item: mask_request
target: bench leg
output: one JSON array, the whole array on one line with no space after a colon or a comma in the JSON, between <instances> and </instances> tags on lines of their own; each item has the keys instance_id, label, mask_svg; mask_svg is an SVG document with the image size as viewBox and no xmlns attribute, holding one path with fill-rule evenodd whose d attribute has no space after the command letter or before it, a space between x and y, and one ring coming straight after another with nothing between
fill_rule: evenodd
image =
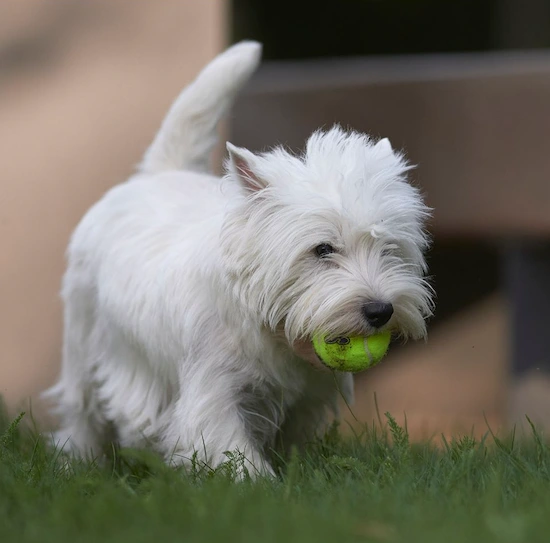
<instances>
[{"instance_id":1,"label":"bench leg","mask_svg":"<svg viewBox=\"0 0 550 543\"><path fill-rule=\"evenodd\" d=\"M510 309L510 322L511 384L509 400L509 423L530 430L525 418L526 414L541 428L550 427L550 243L542 242L517 244L510 246L505 253L505 283Z\"/></svg>"}]
</instances>

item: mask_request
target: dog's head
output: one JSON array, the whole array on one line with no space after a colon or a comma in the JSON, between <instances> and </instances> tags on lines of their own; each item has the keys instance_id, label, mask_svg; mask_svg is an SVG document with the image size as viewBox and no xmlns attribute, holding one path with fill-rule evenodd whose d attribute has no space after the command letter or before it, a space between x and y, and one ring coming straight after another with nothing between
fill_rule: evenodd
<instances>
[{"instance_id":1,"label":"dog's head","mask_svg":"<svg viewBox=\"0 0 550 543\"><path fill-rule=\"evenodd\" d=\"M429 241L424 226L430 210L426 207L418 190L407 182L406 175L410 167L401 155L393 151L388 140L371 141L368 137L336 127L327 132L313 133L302 157L293 156L281 148L259 155L229 145L226 182L237 182L242 190L234 208L229 212L222 236L225 265L234 295L252 315L274 331L282 326L288 341L309 340L317 333L336 335L367 335L386 328L404 338L420 338L426 335L425 319L432 311L432 291L425 278L426 266L424 256Z\"/></svg>"}]
</instances>

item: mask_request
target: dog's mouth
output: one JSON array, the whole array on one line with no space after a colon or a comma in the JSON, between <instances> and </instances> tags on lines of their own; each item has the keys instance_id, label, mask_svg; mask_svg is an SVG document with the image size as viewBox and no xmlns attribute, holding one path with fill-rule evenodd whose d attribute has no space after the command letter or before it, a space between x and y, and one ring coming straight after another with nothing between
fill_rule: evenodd
<instances>
[{"instance_id":1,"label":"dog's mouth","mask_svg":"<svg viewBox=\"0 0 550 543\"><path fill-rule=\"evenodd\" d=\"M390 330L385 330L374 334L353 336L320 337L314 338L313 345L318 358L325 365L333 369L354 373L363 371L376 365L386 356L392 340L392 334Z\"/></svg>"},{"instance_id":2,"label":"dog's mouth","mask_svg":"<svg viewBox=\"0 0 550 543\"><path fill-rule=\"evenodd\" d=\"M330 369L321 359L315 350L312 340L308 339L301 340L297 340L293 345L293 350L296 355L301 359L307 362L314 368L318 370L325 371L330 371Z\"/></svg>"},{"instance_id":3,"label":"dog's mouth","mask_svg":"<svg viewBox=\"0 0 550 543\"><path fill-rule=\"evenodd\" d=\"M285 333L285 322L283 321L277 327L276 334L282 342L289 346L297 357L306 362L315 369L325 372L337 370L340 368L331 365L325 361L315 348L315 337L321 337L315 334L300 337L294 341L289 345L287 336ZM394 319L392 322L385 326L375 329L368 327L361 326L357 328L354 327L352 332L334 332L326 336L324 340L328 345L336 347L349 345L351 338L367 338L378 335L385 334L390 334L390 338L389 343L392 344L397 340L403 339L402 331L397 327L397 323ZM346 363L342 363L342 367L341 371L363 371L361 370L351 370L343 369ZM377 362L369 365L368 367L376 364Z\"/></svg>"},{"instance_id":4,"label":"dog's mouth","mask_svg":"<svg viewBox=\"0 0 550 543\"><path fill-rule=\"evenodd\" d=\"M316 358L315 363L312 364L314 368L325 372L334 372L335 368L330 366L321 358L317 352L315 352L315 356Z\"/></svg>"}]
</instances>

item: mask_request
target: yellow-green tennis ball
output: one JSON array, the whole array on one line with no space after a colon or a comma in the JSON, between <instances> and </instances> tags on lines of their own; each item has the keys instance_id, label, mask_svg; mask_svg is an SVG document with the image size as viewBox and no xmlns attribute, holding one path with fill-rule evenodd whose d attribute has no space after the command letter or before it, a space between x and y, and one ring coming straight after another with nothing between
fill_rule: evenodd
<instances>
[{"instance_id":1,"label":"yellow-green tennis ball","mask_svg":"<svg viewBox=\"0 0 550 543\"><path fill-rule=\"evenodd\" d=\"M313 345L318 356L324 364L333 369L346 372L358 372L374 366L379 363L386 353L389 347L391 336L391 332L384 332L369 336L339 337L327 341L321 337L315 337L313 340Z\"/></svg>"}]
</instances>

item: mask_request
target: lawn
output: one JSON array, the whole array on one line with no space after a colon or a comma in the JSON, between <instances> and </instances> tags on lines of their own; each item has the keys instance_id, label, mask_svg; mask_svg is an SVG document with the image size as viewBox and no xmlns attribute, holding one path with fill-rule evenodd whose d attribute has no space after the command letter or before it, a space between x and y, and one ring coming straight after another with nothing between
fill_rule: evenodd
<instances>
[{"instance_id":1,"label":"lawn","mask_svg":"<svg viewBox=\"0 0 550 543\"><path fill-rule=\"evenodd\" d=\"M536 433L528 440L500 439L488 432L485 439L477 442L470 438L447 441L441 449L429 444L409 444L407 433L387 415L385 429L369 428L353 439L342 439L335 428L306 451L283 463L280 479L232 482L237 457L215 472L210 470L174 471L164 466L155 456L134 451L115 451L112 461L102 467L92 463L76 462L67 470L62 469L56 455L48 451L40 438L15 421L0 423L0 542L162 542L279 542L283 543L406 542L550 542L550 451Z\"/></svg>"}]
</instances>

